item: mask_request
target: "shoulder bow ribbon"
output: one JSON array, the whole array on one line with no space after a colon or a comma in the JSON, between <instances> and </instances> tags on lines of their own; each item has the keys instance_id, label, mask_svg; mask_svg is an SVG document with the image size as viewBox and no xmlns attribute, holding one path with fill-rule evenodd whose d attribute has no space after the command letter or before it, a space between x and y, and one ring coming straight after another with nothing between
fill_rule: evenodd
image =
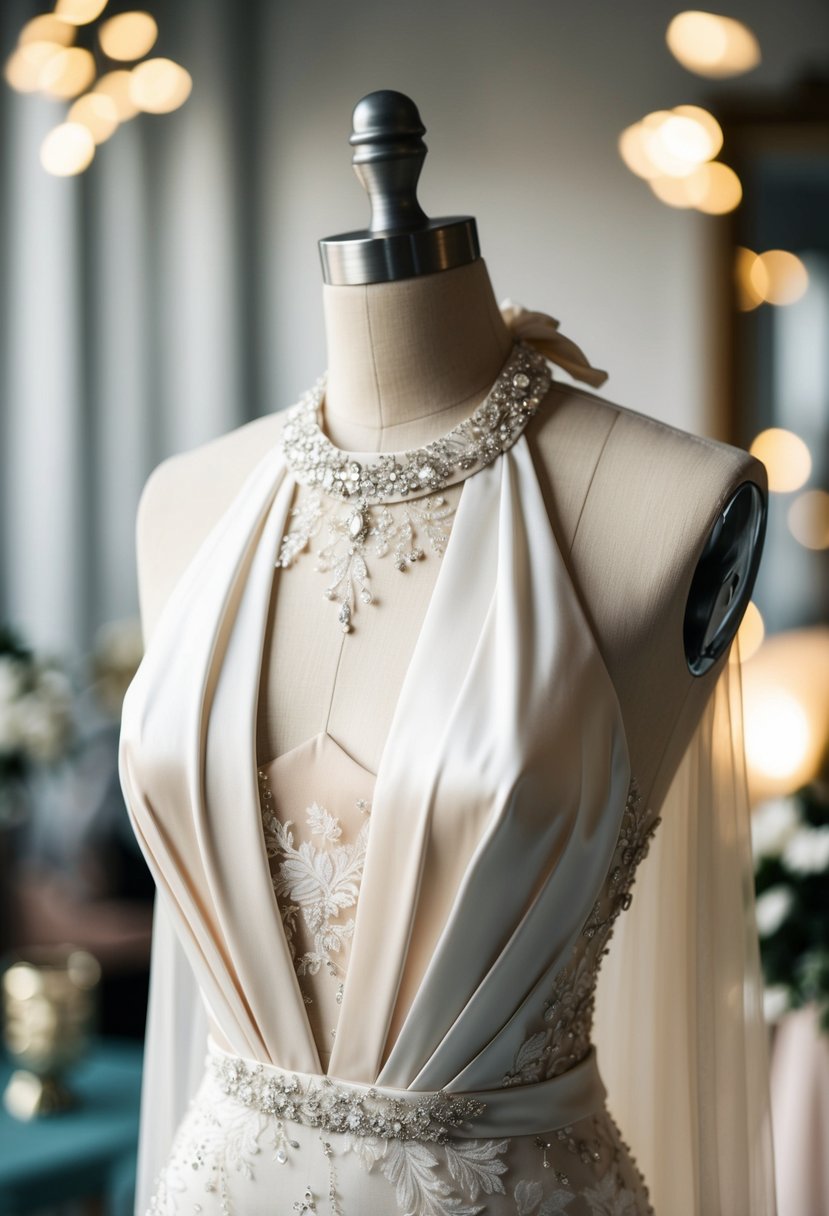
<instances>
[{"instance_id":1,"label":"shoulder bow ribbon","mask_svg":"<svg viewBox=\"0 0 829 1216\"><path fill-rule=\"evenodd\" d=\"M515 339L527 343L544 355L547 360L560 366L572 377L596 387L601 386L608 378L608 373L592 366L580 348L572 341L558 332L559 321L542 312L528 310L508 298L499 306L504 320Z\"/></svg>"}]
</instances>

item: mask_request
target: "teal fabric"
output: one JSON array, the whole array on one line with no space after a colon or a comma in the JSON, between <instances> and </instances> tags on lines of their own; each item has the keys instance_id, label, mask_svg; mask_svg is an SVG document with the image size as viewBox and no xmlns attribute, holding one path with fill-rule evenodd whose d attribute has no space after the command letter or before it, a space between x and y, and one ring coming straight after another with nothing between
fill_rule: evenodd
<instances>
[{"instance_id":1,"label":"teal fabric","mask_svg":"<svg viewBox=\"0 0 829 1216\"><path fill-rule=\"evenodd\" d=\"M79 1100L74 1110L28 1123L20 1123L0 1107L0 1216L15 1216L87 1196L101 1196L105 1216L132 1216L133 1210L142 1059L141 1045L126 1040L98 1039L84 1060L66 1073L66 1082ZM13 1067L7 1057L0 1058L0 1089L4 1090Z\"/></svg>"}]
</instances>

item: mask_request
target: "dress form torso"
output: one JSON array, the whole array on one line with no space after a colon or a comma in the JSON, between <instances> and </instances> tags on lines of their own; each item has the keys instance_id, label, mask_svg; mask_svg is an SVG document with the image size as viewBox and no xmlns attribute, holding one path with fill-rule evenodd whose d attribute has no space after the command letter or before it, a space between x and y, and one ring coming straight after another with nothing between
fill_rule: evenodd
<instances>
[{"instance_id":1,"label":"dress form torso","mask_svg":"<svg viewBox=\"0 0 829 1216\"><path fill-rule=\"evenodd\" d=\"M717 494L725 501L736 480L744 479L748 456L681 435L591 396L558 384L528 427L519 463L526 469L530 454L563 557L573 576L573 585L588 615L620 702L635 771L644 772L652 804L661 762L683 726L694 726L690 714L676 725L678 715L688 703L688 690L708 682L692 680L682 665L682 618L688 583L707 528L700 516L700 501L711 518L716 516ZM273 772L292 750L315 738L328 739L369 772L377 772L393 711L441 568L440 559L431 556L401 575L389 561L373 563L372 580L378 603L359 610L353 634L344 637L339 631L331 605L320 593L324 583L310 557L301 559L292 571L272 575L275 588L269 602L269 628L263 649L256 757ZM258 422L161 467L142 501L139 535L144 544L140 560L171 557L185 566L194 548L221 515L251 469L278 435L272 419ZM418 900L418 939L409 951L389 1030L388 1045L397 1045L399 1030L430 956L429 941L447 919L446 901L457 888L457 874L452 874L452 850L428 855ZM676 648L676 668L682 671L682 686L673 688L654 667L652 687L636 680L643 635L651 647L661 645L657 615L666 614L665 644ZM351 997L364 992L373 999L374 973L366 973L365 962L380 957L371 947L371 928L386 924L367 907L362 930L362 974L351 987ZM159 619L143 596L154 585L161 593L157 608L162 607L178 572L171 566L167 583L142 578L142 608L146 608L145 627ZM406 801L387 800L387 836L377 857L387 855L388 832L399 833L408 848L408 818L388 814ZM222 799L214 805L232 836L238 808L232 800L237 778L229 772L229 803ZM526 611L526 623L545 621L554 630L559 614L537 609L542 600L536 594L535 609ZM319 654L332 654L324 686L309 673ZM174 490L178 501L202 506L201 518L194 518L192 510L180 514L170 527ZM446 490L446 496L461 500L467 487L479 490L486 480L473 478ZM620 519L619 493L633 485L643 492L627 500L630 524ZM655 551L663 555L654 574L648 564L654 550L654 536L645 534L655 518L660 522ZM255 970L273 992L271 967L256 957ZM545 565L535 565L536 588L542 593L550 584ZM351 672L355 699L346 707L341 681ZM451 681L443 680L444 695L429 702L441 710L450 703ZM696 475L698 483L676 496L682 471ZM381 670L384 620L390 659L396 668ZM157 544L161 535L182 540L175 553ZM481 546L473 554L482 569L495 555ZM445 420L421 436L425 441L452 425ZM546 531L539 510L529 539ZM150 507L163 511L165 502L168 512L164 531ZM452 618L444 605L440 618L448 637ZM275 1033L276 1022L268 1018L257 1022L265 1032ZM339 1035L339 1042L351 1042L356 1028L353 1016L348 1034ZM422 646L418 685L428 673ZM377 727L373 754L371 730L359 737L364 724ZM700 465L708 465L707 491L699 478ZM525 655L540 654L542 648L527 642ZM476 402L471 393L461 416L466 416ZM233 747L233 772L244 757ZM389 1073L389 1083L400 1083L400 1059L394 1076ZM350 442L335 432L335 414L331 437L341 444ZM501 580L501 585L520 587L524 580ZM219 485L226 489L226 500L215 500ZM495 984L498 994L512 991L509 985ZM383 720L379 697L388 696ZM215 502L215 511L209 517L203 506ZM587 737L592 709L582 723ZM477 534L467 528L466 535L493 536L492 530ZM305 702L307 717L300 720L299 706ZM655 769L647 770L648 755L655 759ZM394 438L388 445L395 451L402 445ZM333 1069L333 1075L348 1077L350 1072ZM511 664L511 669L524 671L527 664ZM651 445L643 460L645 437ZM524 603L519 591L517 598L524 616ZM462 596L458 596L458 614L464 606ZM463 563L474 577L474 564ZM399 613L382 611L400 605ZM693 454L702 459L693 469ZM396 957L394 947L389 946L389 958ZM559 672L566 678L569 662ZM249 987L254 997L259 981ZM233 885L226 883L219 889L230 891ZM695 529L687 536L689 519ZM542 737L557 737L546 729ZM541 643L542 633L530 634ZM642 725L636 738L637 716ZM404 771L404 788L411 778ZM424 910L434 924L425 923ZM419 1016L409 1030L418 1029ZM475 493L471 502L484 501ZM670 697L655 704L654 697ZM307 693L319 693L316 702ZM372 704L371 689L378 689ZM272 530L267 551L271 553Z\"/></svg>"},{"instance_id":2,"label":"dress form torso","mask_svg":"<svg viewBox=\"0 0 829 1216\"><path fill-rule=\"evenodd\" d=\"M682 622L695 567L711 525L738 485L748 479L765 488L763 466L738 449L694 437L556 381L526 433L554 531L617 692L630 748L631 764L647 802L657 810L720 669L717 663L703 678L690 675L683 651ZM326 431L334 443L349 450L397 451L430 441L469 415L486 394L512 345L480 259L464 268L393 284L325 289L331 370L325 410ZM265 766L316 736L326 735L368 773L377 773L397 698L438 575L440 558L432 554L402 574L388 558L370 563L374 604L360 608L352 634L342 635L312 558L306 555L289 571L276 571L265 641L259 705L257 755ZM176 578L266 448L277 441L283 417L274 413L161 465L147 483L138 516L138 559L143 626L147 640ZM412 957L403 978L388 1041L393 1043L426 966L430 933L422 934L422 958ZM446 919L445 894L453 889L436 860L424 877L424 907L432 909L435 929ZM462 481L442 491L454 508L464 490Z\"/></svg>"}]
</instances>

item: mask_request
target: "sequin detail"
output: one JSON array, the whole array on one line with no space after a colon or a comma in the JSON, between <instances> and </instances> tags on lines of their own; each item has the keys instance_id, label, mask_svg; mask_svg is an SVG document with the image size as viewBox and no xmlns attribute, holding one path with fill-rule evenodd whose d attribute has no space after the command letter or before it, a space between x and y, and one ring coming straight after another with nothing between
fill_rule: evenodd
<instances>
[{"instance_id":1,"label":"sequin detail","mask_svg":"<svg viewBox=\"0 0 829 1216\"><path fill-rule=\"evenodd\" d=\"M502 1079L502 1085L519 1085L552 1078L568 1071L586 1057L590 1047L596 988L600 966L617 917L630 907L633 897L632 889L637 868L648 852L650 841L660 822L643 804L636 778L631 778L616 846L607 877L575 944L569 961L556 975L540 1016L532 1025L515 1055L512 1068Z\"/></svg>"},{"instance_id":2,"label":"sequin detail","mask_svg":"<svg viewBox=\"0 0 829 1216\"><path fill-rule=\"evenodd\" d=\"M378 1136L384 1139L448 1143L450 1130L485 1112L486 1104L479 1100L441 1090L408 1099L400 1099L384 1093L372 1086L364 1090L351 1089L325 1076L302 1083L296 1074L275 1076L265 1072L261 1065L250 1065L239 1057L221 1058L208 1053L206 1067L224 1093L237 1101L262 1113L300 1122L309 1127L362 1136Z\"/></svg>"},{"instance_id":3,"label":"sequin detail","mask_svg":"<svg viewBox=\"0 0 829 1216\"><path fill-rule=\"evenodd\" d=\"M487 397L472 414L441 437L417 449L383 454L362 465L352 454L336 447L324 434L318 421L325 390L325 375L287 413L280 440L285 459L299 482L319 487L324 493L352 501L363 499L366 504L399 501L410 495L436 491L446 485L457 469L466 470L491 462L515 441L549 389L552 377L544 357L524 343L516 343Z\"/></svg>"},{"instance_id":4,"label":"sequin detail","mask_svg":"<svg viewBox=\"0 0 829 1216\"><path fill-rule=\"evenodd\" d=\"M442 557L454 508L438 491L450 483L458 469L464 471L489 463L513 444L549 389L552 378L545 358L530 347L517 343L486 399L469 416L443 436L420 448L385 454L363 464L332 444L320 427L320 412L325 390L325 376L287 414L280 441L285 458L297 480L315 490L289 512L293 522L283 536L275 567L290 568L327 522L329 542L317 551L317 570L332 575L323 593L338 604L337 620L343 632L350 632L357 605L373 603L367 555L382 558L391 552L397 570L403 572L426 555L423 540L437 555Z\"/></svg>"}]
</instances>

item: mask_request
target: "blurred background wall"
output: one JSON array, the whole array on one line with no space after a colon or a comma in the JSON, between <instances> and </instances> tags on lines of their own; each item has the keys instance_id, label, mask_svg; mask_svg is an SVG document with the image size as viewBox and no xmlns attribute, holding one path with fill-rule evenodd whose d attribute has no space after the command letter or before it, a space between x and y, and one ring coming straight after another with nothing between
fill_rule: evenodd
<instances>
[{"instance_id":1,"label":"blurred background wall","mask_svg":"<svg viewBox=\"0 0 829 1216\"><path fill-rule=\"evenodd\" d=\"M472 6L454 2L266 4L263 0L158 0L159 52L184 62L195 81L189 102L173 115L142 115L99 148L93 166L78 178L49 178L38 161L39 142L63 112L58 103L3 89L0 233L2 360L0 618L23 623L34 645L87 649L99 623L137 611L133 524L140 489L154 464L250 419L290 404L325 366L317 239L365 224L367 205L350 166L350 116L359 96L389 86L410 94L422 109L429 149L420 196L427 212L475 214L495 293L550 312L609 376L605 396L689 430L715 432L718 320L710 301L713 235L724 219L664 206L625 168L616 149L619 132L649 111L683 102L705 103L713 84L682 69L665 47L665 28L677 8L657 1L636 5L528 0ZM756 32L764 54L751 85L774 87L827 58L829 9L822 0L799 0L795 7L742 0L728 9ZM23 21L43 6L4 0L0 13L4 54L10 52Z\"/></svg>"}]
</instances>

